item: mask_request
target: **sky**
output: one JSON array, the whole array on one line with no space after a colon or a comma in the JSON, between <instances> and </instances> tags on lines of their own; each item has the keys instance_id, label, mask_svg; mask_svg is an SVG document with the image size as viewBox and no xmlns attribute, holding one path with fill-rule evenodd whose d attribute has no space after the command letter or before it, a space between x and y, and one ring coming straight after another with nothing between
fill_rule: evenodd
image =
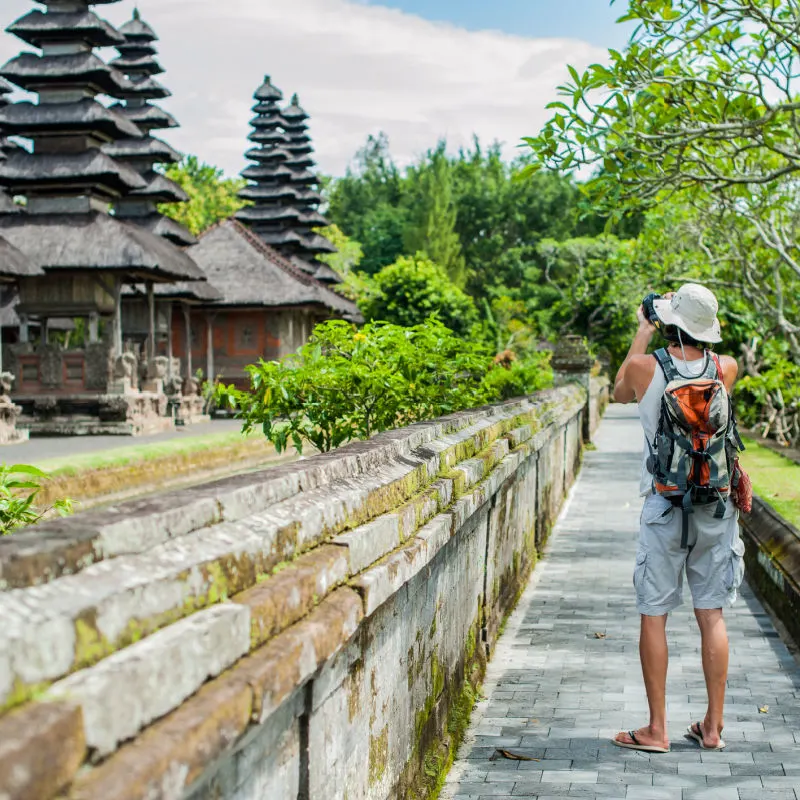
<instances>
[{"instance_id":1,"label":"sky","mask_svg":"<svg viewBox=\"0 0 800 800\"><path fill-rule=\"evenodd\" d=\"M608 47L623 47L628 30L613 23L623 12L624 0L609 6L608 0L224 0L138 0L139 11L159 36L159 59L166 72L158 78L174 95L161 103L181 123L181 128L162 134L173 146L233 175L244 169L253 93L267 73L288 99L296 92L308 114L320 172L341 176L368 135L386 131L394 157L402 166L415 160L444 137L451 149L470 144L475 134L485 143L501 141L506 155L513 158L522 136L535 134L549 115L544 106L557 97L556 87L567 78L566 64L581 68L605 58ZM96 12L118 26L132 16L134 0L95 5ZM0 29L38 5L31 0L1 0ZM0 33L0 64L29 47L8 33ZM101 56L109 60L115 53L101 50Z\"/></svg>"}]
</instances>

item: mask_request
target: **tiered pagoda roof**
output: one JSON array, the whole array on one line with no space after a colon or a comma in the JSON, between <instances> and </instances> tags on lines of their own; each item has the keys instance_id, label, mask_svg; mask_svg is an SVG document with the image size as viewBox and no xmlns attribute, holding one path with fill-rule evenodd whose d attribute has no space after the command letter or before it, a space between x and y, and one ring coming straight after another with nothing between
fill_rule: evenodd
<instances>
[{"instance_id":1,"label":"tiered pagoda roof","mask_svg":"<svg viewBox=\"0 0 800 800\"><path fill-rule=\"evenodd\" d=\"M249 183L240 193L241 198L253 203L236 213L236 219L248 226L263 242L279 251L282 255L295 261L297 267L327 283L341 282L335 272L315 259L319 254L336 252L335 248L327 239L314 232L316 228L327 226L329 222L317 211L322 198L316 188L318 180L310 168L315 164L309 155L313 152L307 130L307 115L300 106L296 94L285 111L279 107L283 96L268 76L253 96L256 101L253 110L256 115L251 122L253 131L248 138L257 145L246 152L246 158L255 163L243 170L242 175Z\"/></svg>"},{"instance_id":2,"label":"tiered pagoda roof","mask_svg":"<svg viewBox=\"0 0 800 800\"><path fill-rule=\"evenodd\" d=\"M26 256L4 239L0 237L0 280L42 274ZM0 167L9 155L18 149L16 145L9 141L0 127ZM20 209L14 204L10 196L0 189L0 214L11 213L19 213ZM8 105L7 95L12 91L12 87L0 77L0 111Z\"/></svg>"},{"instance_id":3,"label":"tiered pagoda roof","mask_svg":"<svg viewBox=\"0 0 800 800\"><path fill-rule=\"evenodd\" d=\"M0 126L0 165L5 161L10 153L17 149L17 146L12 143L4 134L3 130ZM10 213L18 210L14 204L12 198L4 191L0 187L0 213ZM0 77L0 113L10 103L6 96L13 91L12 86Z\"/></svg>"},{"instance_id":4,"label":"tiered pagoda roof","mask_svg":"<svg viewBox=\"0 0 800 800\"><path fill-rule=\"evenodd\" d=\"M143 133L130 119L98 102L95 95L102 93L117 97L133 90L130 80L93 54L96 47L125 45L125 38L90 9L95 4L119 0L71 0L67 3L45 2L46 10L34 10L12 24L8 30L29 44L41 50L41 54L23 53L0 68L0 75L21 88L38 94L39 103L15 102L0 109L0 125L8 134L32 139L32 152L21 148L10 153L0 167L0 185L27 198L25 214L0 214L0 234L46 271L113 270L131 279L146 280L205 279L199 269L183 252L154 234L109 215L109 205L130 193L147 189L147 182L134 169L103 150L114 141L143 138Z\"/></svg>"},{"instance_id":5,"label":"tiered pagoda roof","mask_svg":"<svg viewBox=\"0 0 800 800\"><path fill-rule=\"evenodd\" d=\"M153 99L170 96L170 92L153 78L164 71L156 59L157 51L154 44L159 38L135 9L133 18L118 30L125 42L115 45L120 55L110 65L126 75L130 85L119 94L126 101L111 108L138 127L145 135L121 139L104 146L105 152L136 170L145 182L145 187L134 190L116 203L116 213L118 217L139 225L183 247L197 242L195 237L181 225L158 212L157 203L187 202L188 197L180 186L155 170L155 164L169 164L178 162L181 156L168 144L151 135L154 130L178 127L175 118L151 103Z\"/></svg>"}]
</instances>

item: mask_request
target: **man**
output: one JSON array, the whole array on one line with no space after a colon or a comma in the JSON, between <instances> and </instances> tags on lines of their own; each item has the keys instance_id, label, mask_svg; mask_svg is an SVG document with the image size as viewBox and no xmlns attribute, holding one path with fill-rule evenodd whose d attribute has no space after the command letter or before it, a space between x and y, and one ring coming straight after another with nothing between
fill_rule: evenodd
<instances>
[{"instance_id":1,"label":"man","mask_svg":"<svg viewBox=\"0 0 800 800\"><path fill-rule=\"evenodd\" d=\"M709 702L703 720L692 724L686 733L705 749L722 749L723 711L729 654L728 639L721 607L733 603L743 576L743 544L739 537L737 511L729 498L722 518L715 518L715 504L696 506L689 518L688 548L681 548L683 514L665 497L656 493L647 462L650 450L646 442L640 491L644 498L634 579L638 610L641 616L640 655L650 714L648 726L618 734L613 741L617 746L654 752L669 752L666 714L666 681L668 662L666 629L667 615L681 604L684 571L690 588L702 642L702 662ZM730 393L737 377L738 365L733 357L712 358L703 346L721 341L717 299L710 290L696 284L689 284L653 303L669 345L667 351L681 377L720 378ZM654 443L667 379L655 356L646 354L656 329L638 308L639 325L628 354L615 379L614 400L623 403L637 402L645 437L650 444Z\"/></svg>"}]
</instances>

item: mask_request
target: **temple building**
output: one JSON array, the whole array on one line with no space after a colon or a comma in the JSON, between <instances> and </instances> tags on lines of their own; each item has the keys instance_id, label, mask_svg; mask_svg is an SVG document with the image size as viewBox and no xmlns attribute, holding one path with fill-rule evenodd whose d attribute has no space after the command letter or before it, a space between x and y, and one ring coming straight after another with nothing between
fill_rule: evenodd
<instances>
[{"instance_id":1,"label":"temple building","mask_svg":"<svg viewBox=\"0 0 800 800\"><path fill-rule=\"evenodd\" d=\"M282 111L279 105L284 96L268 76L253 96L257 103L252 107L256 115L251 122L254 131L248 137L256 146L247 151L246 158L254 163L240 174L250 183L240 193L241 198L253 203L236 213L236 219L246 225L265 243L293 262L298 268L324 282L333 284L341 281L336 273L316 258L319 254L336 252L335 246L314 230L331 224L317 210L322 198L316 188L319 180L310 169L314 163L311 157L313 150L307 131L307 115L300 106L296 94L289 106Z\"/></svg>"},{"instance_id":2,"label":"temple building","mask_svg":"<svg viewBox=\"0 0 800 800\"><path fill-rule=\"evenodd\" d=\"M187 252L208 276L209 283L222 294L222 299L209 302L194 302L184 317L174 316L172 343L175 355L192 368L200 368L206 376L242 387L250 385L246 367L259 359L274 360L293 352L306 343L315 325L331 318L361 319L356 305L310 275L236 220L227 220L211 228Z\"/></svg>"},{"instance_id":3,"label":"temple building","mask_svg":"<svg viewBox=\"0 0 800 800\"><path fill-rule=\"evenodd\" d=\"M67 3L46 3L45 11L35 9L9 26L9 31L41 53L24 52L0 68L0 76L24 90L38 94L38 103L19 101L0 108L0 126L7 134L30 139L33 148L12 150L0 166L0 184L12 195L25 197L25 212L0 214L0 234L46 274L19 279L20 338L11 353L17 383L15 396L33 433L137 433L162 429L173 422L166 414L163 362L124 346L122 304L125 286L145 286L150 340L155 341L155 285L166 282L206 280L201 270L180 248L144 225L130 223L131 204L120 218L109 213L111 206L140 191L136 211L154 200L146 164L152 145L127 145L115 150L116 143L146 140L145 133L130 117L97 101L97 94L126 100L133 95L134 82L96 56L95 47L125 46L128 40L92 11L95 0L71 0ZM68 345L50 330L51 319L67 317L79 320L82 337L73 336ZM30 319L39 321L39 336L31 336Z\"/></svg>"}]
</instances>

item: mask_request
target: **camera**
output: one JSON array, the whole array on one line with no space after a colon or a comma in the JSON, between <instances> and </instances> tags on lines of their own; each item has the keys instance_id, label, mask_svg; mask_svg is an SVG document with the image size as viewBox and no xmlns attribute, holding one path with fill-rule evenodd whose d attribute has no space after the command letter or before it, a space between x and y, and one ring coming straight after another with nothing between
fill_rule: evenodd
<instances>
[{"instance_id":1,"label":"camera","mask_svg":"<svg viewBox=\"0 0 800 800\"><path fill-rule=\"evenodd\" d=\"M642 303L643 313L645 317L651 324L660 329L662 325L661 321L658 316L654 306L654 301L661 299L662 295L655 293L650 293L643 299Z\"/></svg>"}]
</instances>

